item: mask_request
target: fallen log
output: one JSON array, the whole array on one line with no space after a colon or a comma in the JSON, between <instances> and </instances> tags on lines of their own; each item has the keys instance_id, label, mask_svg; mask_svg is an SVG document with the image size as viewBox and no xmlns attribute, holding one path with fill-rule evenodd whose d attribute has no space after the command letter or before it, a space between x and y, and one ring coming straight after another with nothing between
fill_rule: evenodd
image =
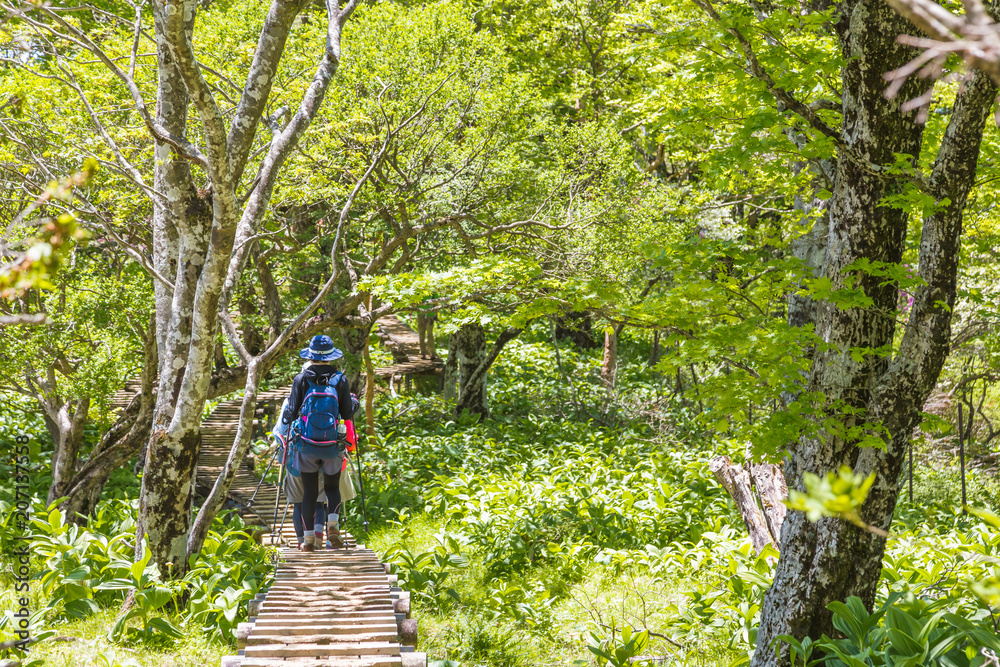
<instances>
[{"instance_id":1,"label":"fallen log","mask_svg":"<svg viewBox=\"0 0 1000 667\"><path fill-rule=\"evenodd\" d=\"M757 554L761 554L767 545L775 545L762 512L753 491L750 473L742 467L736 465L726 456L716 456L709 462L709 469L718 481L727 491L736 503L750 537L752 546Z\"/></svg>"}]
</instances>

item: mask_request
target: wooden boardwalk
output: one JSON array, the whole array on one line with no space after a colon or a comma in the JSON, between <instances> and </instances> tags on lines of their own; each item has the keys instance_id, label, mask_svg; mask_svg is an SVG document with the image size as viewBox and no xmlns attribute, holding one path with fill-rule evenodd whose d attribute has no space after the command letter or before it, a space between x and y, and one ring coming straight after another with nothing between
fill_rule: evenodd
<instances>
[{"instance_id":1,"label":"wooden boardwalk","mask_svg":"<svg viewBox=\"0 0 1000 667\"><path fill-rule=\"evenodd\" d=\"M392 366L376 368L375 375L381 377L389 377L413 375L436 375L442 372L444 365L439 359L422 359L420 354L419 335L396 315L380 317L376 322L376 333L393 354L394 362Z\"/></svg>"},{"instance_id":2,"label":"wooden boardwalk","mask_svg":"<svg viewBox=\"0 0 1000 667\"><path fill-rule=\"evenodd\" d=\"M237 629L239 655L221 659L221 667L427 667L427 654L416 651L417 621L410 618L410 595L396 586L396 576L387 573L389 568L380 562L374 552L359 545L355 548L308 553L287 549L281 552L274 582L268 591L250 603L250 622L240 624Z\"/></svg>"},{"instance_id":3,"label":"wooden boardwalk","mask_svg":"<svg viewBox=\"0 0 1000 667\"><path fill-rule=\"evenodd\" d=\"M223 657L221 667L426 667L427 655L416 651L418 622L410 617L409 594L395 586L397 579L375 554L348 534L343 534L345 548L304 553L292 547L296 542L290 508L274 483L259 483L249 458L239 469L227 498L251 525L260 525L267 533L265 542L280 547L274 583L249 604L249 622L238 626L238 655ZM195 483L202 497L212 488L228 457L236 433L242 398L221 402L203 422L201 448ZM418 335L396 317L380 319L380 332L388 336L394 353L404 355L398 364L377 371L380 376L389 376L438 372L440 361L420 360ZM277 416L275 411L290 391L289 387L259 393L254 425L266 428ZM134 379L113 396L112 405L123 409L140 388Z\"/></svg>"},{"instance_id":4,"label":"wooden boardwalk","mask_svg":"<svg viewBox=\"0 0 1000 667\"><path fill-rule=\"evenodd\" d=\"M110 400L110 408L116 410L121 410L125 408L133 398L141 389L140 379L136 377L126 381L124 386L114 393Z\"/></svg>"},{"instance_id":5,"label":"wooden boardwalk","mask_svg":"<svg viewBox=\"0 0 1000 667\"><path fill-rule=\"evenodd\" d=\"M426 667L426 654L416 652L417 624L410 616L409 594L394 586L397 579L372 551L357 543L352 535L343 534L346 548L305 553L285 545L280 551L274 582L268 591L250 603L249 622L238 626L238 655L222 658L222 667L270 667L280 665L300 667ZM278 526L272 526L278 487L270 483L259 484L249 465L242 466L228 496L269 530L267 543L295 545L290 509L282 496L278 501ZM199 485L211 486L221 470L230 450L238 422L241 398L220 403L202 425L202 447L197 474ZM289 387L260 393L260 404L279 403L288 395ZM255 501L249 503L256 489Z\"/></svg>"},{"instance_id":6,"label":"wooden boardwalk","mask_svg":"<svg viewBox=\"0 0 1000 667\"><path fill-rule=\"evenodd\" d=\"M219 404L203 422L201 431L202 443L196 477L196 482L200 495L204 496L212 488L228 457L233 444L239 417L242 399L237 398ZM254 475L252 459L248 458L239 469L228 494L228 500L236 505L249 523L264 526L270 534L274 526L274 510L278 490L276 484L264 483L258 487L259 479ZM262 392L258 395L258 409L255 418L255 426L266 426L265 410L276 404L278 408L290 390L290 386L279 389ZM285 504L279 501L278 528L276 532L281 536L294 542L294 531L291 521L291 509L284 513ZM271 441L269 433L265 439Z\"/></svg>"}]
</instances>

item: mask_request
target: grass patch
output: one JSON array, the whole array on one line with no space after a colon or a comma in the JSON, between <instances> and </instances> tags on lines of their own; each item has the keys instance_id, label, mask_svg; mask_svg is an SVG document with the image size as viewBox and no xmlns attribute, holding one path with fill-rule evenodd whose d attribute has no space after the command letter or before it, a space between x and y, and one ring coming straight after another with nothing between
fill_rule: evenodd
<instances>
[{"instance_id":1,"label":"grass patch","mask_svg":"<svg viewBox=\"0 0 1000 667\"><path fill-rule=\"evenodd\" d=\"M84 619L62 622L48 626L58 633L56 638L44 641L32 647L28 656L31 660L40 659L46 667L164 667L201 667L219 664L222 656L235 654L235 648L227 644L207 637L196 629L185 628L180 618L171 618L173 622L185 630L183 637L175 641L152 645L117 645L107 638L108 630L113 624L118 610L108 608L100 611Z\"/></svg>"}]
</instances>

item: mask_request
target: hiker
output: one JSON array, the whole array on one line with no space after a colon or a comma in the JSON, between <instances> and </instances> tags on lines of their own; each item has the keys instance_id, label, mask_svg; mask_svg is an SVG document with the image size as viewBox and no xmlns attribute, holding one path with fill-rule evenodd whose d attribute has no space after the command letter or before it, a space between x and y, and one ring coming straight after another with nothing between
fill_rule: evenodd
<instances>
[{"instance_id":1,"label":"hiker","mask_svg":"<svg viewBox=\"0 0 1000 667\"><path fill-rule=\"evenodd\" d=\"M346 376L330 363L344 356L328 336L318 335L313 337L308 348L301 350L300 357L307 360L302 372L295 376L281 422L295 432L296 446L292 448L290 465L299 471L303 489L301 508L301 523L304 530L302 551L315 551L316 541L315 525L321 472L328 502L327 535L333 548L342 548L344 544L339 531L339 519L341 507L340 479L345 460L342 447L346 447L347 426L344 422L351 419L356 408L356 399L352 396Z\"/></svg>"},{"instance_id":2,"label":"hiker","mask_svg":"<svg viewBox=\"0 0 1000 667\"><path fill-rule=\"evenodd\" d=\"M285 469L284 486L287 502L293 505L292 520L297 539L297 545L300 550L303 546L305 529L301 515L301 506L303 495L303 487L299 470L295 467L292 452L290 448L291 429L279 419L272 430L272 435L276 436L281 444L282 450L282 459ZM327 511L327 500L322 477L319 481L319 495L317 499L316 514L314 518L314 531L317 544L323 544L323 534L325 530ZM280 408L279 414L283 414L287 408L287 397Z\"/></svg>"},{"instance_id":3,"label":"hiker","mask_svg":"<svg viewBox=\"0 0 1000 667\"><path fill-rule=\"evenodd\" d=\"M426 359L429 355L432 360L437 359L434 335L434 325L437 319L437 312L431 309L432 307L428 305L422 305L418 307L417 316L417 322L420 354L422 359ZM438 295L434 295L426 300L435 298Z\"/></svg>"}]
</instances>

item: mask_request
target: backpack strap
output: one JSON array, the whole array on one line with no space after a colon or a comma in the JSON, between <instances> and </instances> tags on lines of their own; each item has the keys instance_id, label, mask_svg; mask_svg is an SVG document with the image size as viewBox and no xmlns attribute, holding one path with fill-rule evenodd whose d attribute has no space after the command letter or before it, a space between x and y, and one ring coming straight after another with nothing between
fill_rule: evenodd
<instances>
[{"instance_id":1,"label":"backpack strap","mask_svg":"<svg viewBox=\"0 0 1000 667\"><path fill-rule=\"evenodd\" d=\"M307 389L317 386L321 386L327 383L322 379L327 376L322 376L318 379L321 381L314 381L310 378L304 378L307 384Z\"/></svg>"},{"instance_id":2,"label":"backpack strap","mask_svg":"<svg viewBox=\"0 0 1000 667\"><path fill-rule=\"evenodd\" d=\"M340 380L344 374L342 371L337 371L330 375L319 376L318 381L315 382L308 378L304 378L309 386L327 386L336 387Z\"/></svg>"}]
</instances>

